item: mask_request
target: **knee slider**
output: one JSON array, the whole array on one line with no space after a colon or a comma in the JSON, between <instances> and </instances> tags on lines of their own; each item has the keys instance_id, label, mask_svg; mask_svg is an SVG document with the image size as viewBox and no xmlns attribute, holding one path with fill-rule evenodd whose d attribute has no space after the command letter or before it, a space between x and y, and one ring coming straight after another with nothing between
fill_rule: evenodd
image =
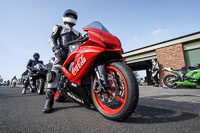
<instances>
[{"instance_id":1,"label":"knee slider","mask_svg":"<svg viewBox=\"0 0 200 133\"><path fill-rule=\"evenodd\" d=\"M46 80L48 83L52 83L56 77L56 73L53 71L51 71L47 73Z\"/></svg>"}]
</instances>

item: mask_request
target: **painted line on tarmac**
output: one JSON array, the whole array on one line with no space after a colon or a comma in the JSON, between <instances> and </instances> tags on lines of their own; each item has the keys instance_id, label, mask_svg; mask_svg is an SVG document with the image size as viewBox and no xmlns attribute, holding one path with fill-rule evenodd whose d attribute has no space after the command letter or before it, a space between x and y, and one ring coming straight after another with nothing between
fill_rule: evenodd
<instances>
[{"instance_id":1,"label":"painted line on tarmac","mask_svg":"<svg viewBox=\"0 0 200 133\"><path fill-rule=\"evenodd\" d=\"M148 107L161 109L165 109L177 112L186 113L197 115L199 115L200 117L200 112L195 112L182 110L169 108L167 107L159 106L155 106L143 104L140 104L140 105Z\"/></svg>"},{"instance_id":2,"label":"painted line on tarmac","mask_svg":"<svg viewBox=\"0 0 200 133\"><path fill-rule=\"evenodd\" d=\"M196 101L184 100L168 99L169 98L157 98L149 96L141 96L138 98L145 98L157 100L167 100L179 102L183 102L194 103L200 103L200 101Z\"/></svg>"}]
</instances>

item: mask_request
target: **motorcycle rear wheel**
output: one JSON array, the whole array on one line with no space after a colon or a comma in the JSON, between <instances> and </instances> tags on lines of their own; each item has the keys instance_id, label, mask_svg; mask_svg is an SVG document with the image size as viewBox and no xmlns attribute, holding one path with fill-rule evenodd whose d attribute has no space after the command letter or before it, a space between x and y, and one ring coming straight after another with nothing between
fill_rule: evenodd
<instances>
[{"instance_id":1,"label":"motorcycle rear wheel","mask_svg":"<svg viewBox=\"0 0 200 133\"><path fill-rule=\"evenodd\" d=\"M105 118L116 121L121 121L125 119L131 115L134 111L137 105L139 97L139 91L137 82L135 77L133 74L132 70L125 64L121 62L116 62L106 65L107 78L109 86L108 91L104 93L105 92L96 93L95 94L94 89L98 87L98 83L96 79L96 76L94 76L93 81L91 94L94 105L96 108Z\"/></svg>"},{"instance_id":2,"label":"motorcycle rear wheel","mask_svg":"<svg viewBox=\"0 0 200 133\"><path fill-rule=\"evenodd\" d=\"M29 87L30 92L33 92L34 94L35 91L30 84Z\"/></svg>"},{"instance_id":3,"label":"motorcycle rear wheel","mask_svg":"<svg viewBox=\"0 0 200 133\"><path fill-rule=\"evenodd\" d=\"M42 95L44 92L44 88L45 82L44 78L39 78L39 80L35 82L38 82L38 85L36 85L37 89L37 93L40 95Z\"/></svg>"},{"instance_id":4,"label":"motorcycle rear wheel","mask_svg":"<svg viewBox=\"0 0 200 133\"><path fill-rule=\"evenodd\" d=\"M175 82L176 78L176 76L174 75L166 75L163 79L163 83L168 87L172 88L176 88L177 87L177 83L176 85L172 80L173 78Z\"/></svg>"},{"instance_id":5,"label":"motorcycle rear wheel","mask_svg":"<svg viewBox=\"0 0 200 133\"><path fill-rule=\"evenodd\" d=\"M60 91L57 90L55 94L54 95L54 100L57 102L64 102L66 99L66 97L62 96L60 92Z\"/></svg>"}]
</instances>

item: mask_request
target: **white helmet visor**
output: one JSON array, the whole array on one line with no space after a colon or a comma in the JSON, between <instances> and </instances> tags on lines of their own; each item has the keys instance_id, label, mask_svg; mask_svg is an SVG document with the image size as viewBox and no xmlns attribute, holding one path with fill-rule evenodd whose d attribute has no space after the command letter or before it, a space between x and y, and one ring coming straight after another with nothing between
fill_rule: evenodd
<instances>
[{"instance_id":1,"label":"white helmet visor","mask_svg":"<svg viewBox=\"0 0 200 133\"><path fill-rule=\"evenodd\" d=\"M76 25L77 20L69 17L63 17L63 21L67 23L71 23L75 25Z\"/></svg>"}]
</instances>

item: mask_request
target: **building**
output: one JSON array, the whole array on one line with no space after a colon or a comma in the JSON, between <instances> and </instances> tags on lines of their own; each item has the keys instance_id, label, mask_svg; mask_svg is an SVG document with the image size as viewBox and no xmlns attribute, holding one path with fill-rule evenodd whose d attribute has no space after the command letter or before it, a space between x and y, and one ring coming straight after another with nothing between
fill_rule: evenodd
<instances>
[{"instance_id":1,"label":"building","mask_svg":"<svg viewBox=\"0 0 200 133\"><path fill-rule=\"evenodd\" d=\"M184 66L191 66L195 65L200 62L200 32L196 32L191 34L190 34L176 38L162 42L151 45L141 48L130 51L127 52L123 54L123 58L124 57L126 62L130 68L134 71L141 70L146 70L147 76L147 80L148 84L151 84L150 73L148 70L151 66L151 59L156 57L158 61L161 69L160 74L161 83L163 84L162 81L163 77L167 74L166 73L163 69L165 67L170 67L174 69L180 69Z\"/></svg>"}]
</instances>

